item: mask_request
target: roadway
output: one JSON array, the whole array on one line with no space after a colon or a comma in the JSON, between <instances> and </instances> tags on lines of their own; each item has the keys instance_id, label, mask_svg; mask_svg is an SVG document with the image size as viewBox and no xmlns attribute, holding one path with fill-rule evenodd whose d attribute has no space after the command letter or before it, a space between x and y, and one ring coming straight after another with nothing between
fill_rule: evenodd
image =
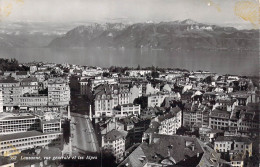
<instances>
[{"instance_id":1,"label":"roadway","mask_svg":"<svg viewBox=\"0 0 260 167\"><path fill-rule=\"evenodd\" d=\"M99 147L97 139L95 134L94 129L88 116L74 113L72 113L71 116L71 129L72 149L72 154L75 155L89 153L89 152L94 153L98 153L99 151Z\"/></svg>"}]
</instances>

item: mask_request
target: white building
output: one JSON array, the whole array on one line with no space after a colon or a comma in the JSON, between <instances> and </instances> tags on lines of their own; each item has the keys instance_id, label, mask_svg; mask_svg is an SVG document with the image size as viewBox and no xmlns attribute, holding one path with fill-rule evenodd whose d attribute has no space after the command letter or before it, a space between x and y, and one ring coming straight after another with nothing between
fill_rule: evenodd
<instances>
[{"instance_id":1,"label":"white building","mask_svg":"<svg viewBox=\"0 0 260 167\"><path fill-rule=\"evenodd\" d=\"M157 106L160 107L166 97L175 97L177 99L178 97L179 99L178 94L172 93L165 93L159 92L155 94L148 95L148 106L146 107L153 107Z\"/></svg>"},{"instance_id":2,"label":"white building","mask_svg":"<svg viewBox=\"0 0 260 167\"><path fill-rule=\"evenodd\" d=\"M170 112L164 115L156 117L155 120L156 122L157 120L160 124L159 129L159 134L163 134L170 135L176 134L178 128L179 129L182 125L182 112L179 108L179 110L173 113L174 112Z\"/></svg>"},{"instance_id":3,"label":"white building","mask_svg":"<svg viewBox=\"0 0 260 167\"><path fill-rule=\"evenodd\" d=\"M111 151L115 156L117 161L119 161L123 160L123 156L125 151L125 144L127 132L125 131L120 131L113 129L106 134L102 136L102 144L101 146L105 149L111 150Z\"/></svg>"},{"instance_id":4,"label":"white building","mask_svg":"<svg viewBox=\"0 0 260 167\"><path fill-rule=\"evenodd\" d=\"M51 106L65 106L69 105L70 99L70 88L66 80L62 78L52 78L48 80L48 105Z\"/></svg>"},{"instance_id":5,"label":"white building","mask_svg":"<svg viewBox=\"0 0 260 167\"><path fill-rule=\"evenodd\" d=\"M42 120L41 123L41 129L43 133L56 132L62 131L61 130L61 121L58 119L54 119L50 120Z\"/></svg>"},{"instance_id":6,"label":"white building","mask_svg":"<svg viewBox=\"0 0 260 167\"><path fill-rule=\"evenodd\" d=\"M119 85L113 84L115 85L111 85L105 84L107 85L100 85L97 87L96 87L94 95L95 95L95 117L108 116L112 116L114 107L119 106L117 105L129 104L130 98L130 94L128 89L123 88L119 88Z\"/></svg>"},{"instance_id":7,"label":"white building","mask_svg":"<svg viewBox=\"0 0 260 167\"><path fill-rule=\"evenodd\" d=\"M236 151L239 153L241 153L244 155L246 155L248 152L248 156L252 156L252 141L250 141L247 137L243 137L239 136L240 137L234 136L218 136L214 143L214 149L216 152L220 152L227 153L229 150L229 152Z\"/></svg>"},{"instance_id":8,"label":"white building","mask_svg":"<svg viewBox=\"0 0 260 167\"><path fill-rule=\"evenodd\" d=\"M2 90L3 98L3 103L5 108L6 106L6 110L12 110L14 106L18 106L19 104L19 97L21 94L21 89L19 81L11 79L7 78L9 79L6 79L0 80L0 89Z\"/></svg>"},{"instance_id":9,"label":"white building","mask_svg":"<svg viewBox=\"0 0 260 167\"><path fill-rule=\"evenodd\" d=\"M20 109L31 110L35 110L42 109L42 107L47 107L48 103L48 96L43 94L25 94L19 97L19 103Z\"/></svg>"},{"instance_id":10,"label":"white building","mask_svg":"<svg viewBox=\"0 0 260 167\"><path fill-rule=\"evenodd\" d=\"M115 109L114 112L115 117L117 117L121 118L126 117L130 115L134 115L136 116L140 115L140 109L141 111L140 105L136 105L129 103L131 104L125 104L118 106L119 107Z\"/></svg>"},{"instance_id":11,"label":"white building","mask_svg":"<svg viewBox=\"0 0 260 167\"><path fill-rule=\"evenodd\" d=\"M149 70L127 70L126 69L125 74L129 74L130 77L145 76L147 74L149 74L153 71Z\"/></svg>"},{"instance_id":12,"label":"white building","mask_svg":"<svg viewBox=\"0 0 260 167\"><path fill-rule=\"evenodd\" d=\"M3 111L3 95L1 89L0 91L0 113L4 112Z\"/></svg>"},{"instance_id":13,"label":"white building","mask_svg":"<svg viewBox=\"0 0 260 167\"><path fill-rule=\"evenodd\" d=\"M91 86L92 90L97 86L101 85L102 84L117 84L118 83L115 78L109 78L98 76L100 77L95 77L95 79L92 79L91 82Z\"/></svg>"}]
</instances>

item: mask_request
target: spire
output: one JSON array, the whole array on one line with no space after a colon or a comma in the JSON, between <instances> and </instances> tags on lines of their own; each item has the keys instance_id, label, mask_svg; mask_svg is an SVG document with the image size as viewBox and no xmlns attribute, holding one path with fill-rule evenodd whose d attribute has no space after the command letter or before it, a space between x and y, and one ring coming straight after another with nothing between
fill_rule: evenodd
<instances>
[{"instance_id":1,"label":"spire","mask_svg":"<svg viewBox=\"0 0 260 167\"><path fill-rule=\"evenodd\" d=\"M90 104L89 115L89 117L92 122L92 109Z\"/></svg>"},{"instance_id":2,"label":"spire","mask_svg":"<svg viewBox=\"0 0 260 167\"><path fill-rule=\"evenodd\" d=\"M71 119L70 109L70 105L68 105L68 119Z\"/></svg>"}]
</instances>

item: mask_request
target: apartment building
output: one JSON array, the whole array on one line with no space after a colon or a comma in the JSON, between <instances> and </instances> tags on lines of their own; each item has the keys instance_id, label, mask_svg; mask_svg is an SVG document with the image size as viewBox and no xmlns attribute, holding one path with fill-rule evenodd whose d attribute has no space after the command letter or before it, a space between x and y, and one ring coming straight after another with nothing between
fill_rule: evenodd
<instances>
[{"instance_id":1,"label":"apartment building","mask_svg":"<svg viewBox=\"0 0 260 167\"><path fill-rule=\"evenodd\" d=\"M119 106L115 108L114 113L115 117L120 118L126 117L131 115L135 115L136 116L140 115L140 111L141 109L140 105L135 105L130 103L128 104L124 104Z\"/></svg>"},{"instance_id":2,"label":"apartment building","mask_svg":"<svg viewBox=\"0 0 260 167\"><path fill-rule=\"evenodd\" d=\"M52 78L48 80L48 105L51 106L57 106L57 107L61 106L65 106L69 105L70 99L70 88L67 81L65 79L61 78Z\"/></svg>"},{"instance_id":3,"label":"apartment building","mask_svg":"<svg viewBox=\"0 0 260 167\"><path fill-rule=\"evenodd\" d=\"M37 94L39 89L39 87L38 83L37 78L33 77L29 78L26 78L22 79L20 83L22 93L21 91L21 94L29 93L30 94Z\"/></svg>"},{"instance_id":4,"label":"apartment building","mask_svg":"<svg viewBox=\"0 0 260 167\"><path fill-rule=\"evenodd\" d=\"M116 84L110 85L106 84L104 85L100 85L96 87L94 92L95 100L95 115L96 117L107 116L112 116L114 107L125 104L129 104L130 99L130 95L129 90L123 87L119 87L121 86Z\"/></svg>"},{"instance_id":5,"label":"apartment building","mask_svg":"<svg viewBox=\"0 0 260 167\"><path fill-rule=\"evenodd\" d=\"M21 89L19 81L15 80L11 78L8 78L0 80L0 89L2 90L3 98L3 104L5 109L8 110L12 110L14 106L18 106L19 104L19 97L21 94Z\"/></svg>"},{"instance_id":6,"label":"apartment building","mask_svg":"<svg viewBox=\"0 0 260 167\"><path fill-rule=\"evenodd\" d=\"M23 95L19 97L19 103L20 109L31 110L35 110L43 108L41 107L46 107L48 103L48 96L43 94L30 94L26 93L28 94L23 94Z\"/></svg>"},{"instance_id":7,"label":"apartment building","mask_svg":"<svg viewBox=\"0 0 260 167\"><path fill-rule=\"evenodd\" d=\"M3 111L3 104L4 106L3 101L3 94L1 90L0 91L0 113L4 112Z\"/></svg>"},{"instance_id":8,"label":"apartment building","mask_svg":"<svg viewBox=\"0 0 260 167\"><path fill-rule=\"evenodd\" d=\"M115 156L117 161L119 161L123 160L123 156L125 151L125 144L127 132L125 131L120 131L113 129L106 134L102 136L102 148L107 149L112 151L112 152Z\"/></svg>"},{"instance_id":9,"label":"apartment building","mask_svg":"<svg viewBox=\"0 0 260 167\"><path fill-rule=\"evenodd\" d=\"M187 127L208 127L209 125L209 115L210 111L209 108L204 105L200 104L196 104L188 103L186 105L185 103L183 114L183 125Z\"/></svg>"},{"instance_id":10,"label":"apartment building","mask_svg":"<svg viewBox=\"0 0 260 167\"><path fill-rule=\"evenodd\" d=\"M250 141L247 137L235 136L218 136L215 141L214 144L214 150L218 152L225 152L223 153L232 152L236 152L241 153L244 155L252 156L252 141Z\"/></svg>"},{"instance_id":11,"label":"apartment building","mask_svg":"<svg viewBox=\"0 0 260 167\"><path fill-rule=\"evenodd\" d=\"M157 92L156 94L152 94L148 95L148 103L147 107L153 107L157 106L160 107L164 101L165 98L168 97L176 98L176 100L179 98L177 94L173 93L169 93Z\"/></svg>"},{"instance_id":12,"label":"apartment building","mask_svg":"<svg viewBox=\"0 0 260 167\"><path fill-rule=\"evenodd\" d=\"M220 129L224 130L229 128L229 122L231 113L227 111L225 107L223 108L219 107L215 109L210 112L209 119L209 127L211 127L213 129Z\"/></svg>"},{"instance_id":13,"label":"apartment building","mask_svg":"<svg viewBox=\"0 0 260 167\"><path fill-rule=\"evenodd\" d=\"M86 95L89 91L90 88L89 81L87 78L80 80L79 84L80 82L80 91L81 95Z\"/></svg>"},{"instance_id":14,"label":"apartment building","mask_svg":"<svg viewBox=\"0 0 260 167\"><path fill-rule=\"evenodd\" d=\"M182 112L179 108L179 110L173 113L174 112L170 112L161 116L159 116L153 120L160 122L159 130L159 134L163 134L170 135L176 134L177 129L181 127L182 125Z\"/></svg>"}]
</instances>

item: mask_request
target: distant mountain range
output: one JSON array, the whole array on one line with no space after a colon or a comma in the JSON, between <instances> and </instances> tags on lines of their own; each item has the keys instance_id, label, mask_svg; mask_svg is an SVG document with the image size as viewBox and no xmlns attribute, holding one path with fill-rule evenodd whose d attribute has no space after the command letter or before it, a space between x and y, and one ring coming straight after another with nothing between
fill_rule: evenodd
<instances>
[{"instance_id":1,"label":"distant mountain range","mask_svg":"<svg viewBox=\"0 0 260 167\"><path fill-rule=\"evenodd\" d=\"M230 27L222 27L214 25L209 25L200 23L187 19L189 20L169 22L153 23L149 22L145 23L139 23L130 25L126 25L121 23L108 23L103 25L99 24L93 24L86 26L79 26L69 31L65 34L56 38L49 43L48 47L103 47L126 48L142 48L165 49L171 49L175 50L182 49L191 49L202 48L207 49L246 50L258 50L259 36L259 30L240 30Z\"/></svg>"},{"instance_id":2,"label":"distant mountain range","mask_svg":"<svg viewBox=\"0 0 260 167\"><path fill-rule=\"evenodd\" d=\"M70 26L72 25L66 26L68 27L59 24L39 23L21 22L7 23L9 22L5 23L0 22L0 48L29 47L42 47L47 45L54 39L62 35L66 34L66 32L76 26Z\"/></svg>"}]
</instances>

